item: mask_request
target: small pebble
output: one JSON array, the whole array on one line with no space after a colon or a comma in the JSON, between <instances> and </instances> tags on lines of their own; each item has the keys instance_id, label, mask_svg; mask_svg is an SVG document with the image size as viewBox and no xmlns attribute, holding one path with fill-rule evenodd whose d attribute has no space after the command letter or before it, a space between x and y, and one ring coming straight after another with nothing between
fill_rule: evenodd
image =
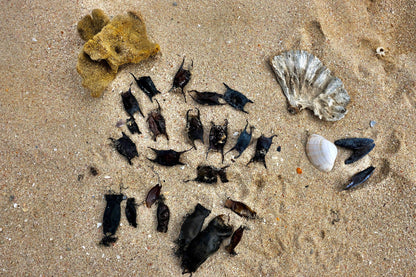
<instances>
[{"instance_id":1,"label":"small pebble","mask_svg":"<svg viewBox=\"0 0 416 277\"><path fill-rule=\"evenodd\" d=\"M20 206L16 203L14 203L13 206L14 208L18 208Z\"/></svg>"},{"instance_id":2,"label":"small pebble","mask_svg":"<svg viewBox=\"0 0 416 277\"><path fill-rule=\"evenodd\" d=\"M281 151L281 146L278 146L276 150L279 152Z\"/></svg>"},{"instance_id":3,"label":"small pebble","mask_svg":"<svg viewBox=\"0 0 416 277\"><path fill-rule=\"evenodd\" d=\"M173 2L172 4L173 6L177 6L178 5L177 2Z\"/></svg>"},{"instance_id":4,"label":"small pebble","mask_svg":"<svg viewBox=\"0 0 416 277\"><path fill-rule=\"evenodd\" d=\"M4 229L0 228L0 232L4 231L2 230Z\"/></svg>"},{"instance_id":5,"label":"small pebble","mask_svg":"<svg viewBox=\"0 0 416 277\"><path fill-rule=\"evenodd\" d=\"M372 121L374 120L370 121L370 123L369 124L372 129L376 124L376 121Z\"/></svg>"},{"instance_id":6,"label":"small pebble","mask_svg":"<svg viewBox=\"0 0 416 277\"><path fill-rule=\"evenodd\" d=\"M102 223L97 223L97 228L100 228L102 225Z\"/></svg>"},{"instance_id":7,"label":"small pebble","mask_svg":"<svg viewBox=\"0 0 416 277\"><path fill-rule=\"evenodd\" d=\"M32 39L33 42L37 42L37 40L34 36Z\"/></svg>"}]
</instances>

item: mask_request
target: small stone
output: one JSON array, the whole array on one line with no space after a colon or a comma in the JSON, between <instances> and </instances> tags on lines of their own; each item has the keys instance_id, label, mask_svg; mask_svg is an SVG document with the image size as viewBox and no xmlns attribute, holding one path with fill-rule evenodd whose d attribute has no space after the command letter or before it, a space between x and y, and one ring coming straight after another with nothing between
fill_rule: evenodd
<instances>
[{"instance_id":1,"label":"small stone","mask_svg":"<svg viewBox=\"0 0 416 277\"><path fill-rule=\"evenodd\" d=\"M178 5L177 2L173 2L172 5L176 7Z\"/></svg>"},{"instance_id":2,"label":"small stone","mask_svg":"<svg viewBox=\"0 0 416 277\"><path fill-rule=\"evenodd\" d=\"M376 121L372 121L374 120L370 121L370 123L369 124L372 129L376 124Z\"/></svg>"},{"instance_id":3,"label":"small stone","mask_svg":"<svg viewBox=\"0 0 416 277\"><path fill-rule=\"evenodd\" d=\"M102 223L97 223L97 228L100 228L102 225Z\"/></svg>"}]
</instances>

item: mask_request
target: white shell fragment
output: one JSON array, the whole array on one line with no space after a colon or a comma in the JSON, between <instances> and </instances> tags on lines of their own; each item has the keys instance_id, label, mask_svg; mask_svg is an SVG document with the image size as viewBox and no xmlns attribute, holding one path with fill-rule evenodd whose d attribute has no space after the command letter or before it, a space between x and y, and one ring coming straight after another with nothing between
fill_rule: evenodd
<instances>
[{"instance_id":1,"label":"white shell fragment","mask_svg":"<svg viewBox=\"0 0 416 277\"><path fill-rule=\"evenodd\" d=\"M277 79L289 103L289 112L293 113L297 113L301 110L307 108L313 111L315 115L322 119L329 121L336 121L342 119L347 112L346 107L350 100L350 97L345 89L341 80L331 75L331 71L323 65L321 61L313 55L303 50L292 50L271 58L271 64Z\"/></svg>"},{"instance_id":2,"label":"white shell fragment","mask_svg":"<svg viewBox=\"0 0 416 277\"><path fill-rule=\"evenodd\" d=\"M323 137L319 135L314 134L310 136L306 145L306 152L309 159L312 164L317 168L322 171L327 172L331 171L334 165L336 159L337 153L337 149L335 145L331 142L327 140Z\"/></svg>"}]
</instances>

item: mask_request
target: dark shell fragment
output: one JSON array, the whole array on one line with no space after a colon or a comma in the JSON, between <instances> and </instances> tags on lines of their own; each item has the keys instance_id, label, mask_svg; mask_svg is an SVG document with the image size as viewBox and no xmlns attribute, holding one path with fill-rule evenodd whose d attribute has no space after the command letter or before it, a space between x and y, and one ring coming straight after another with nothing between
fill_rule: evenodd
<instances>
[{"instance_id":1,"label":"dark shell fragment","mask_svg":"<svg viewBox=\"0 0 416 277\"><path fill-rule=\"evenodd\" d=\"M344 163L346 164L350 164L354 162L359 160L365 156L370 152L371 152L375 145L374 143L367 145L360 148L355 149L352 154L348 159L346 159Z\"/></svg>"},{"instance_id":2,"label":"dark shell fragment","mask_svg":"<svg viewBox=\"0 0 416 277\"><path fill-rule=\"evenodd\" d=\"M160 135L164 135L168 141L169 137L166 131L166 125L165 120L161 113L161 108L159 102L156 100L158 107L157 109L153 110L149 113L147 121L149 126L149 129L152 131L153 135L153 140L156 141L156 137Z\"/></svg>"},{"instance_id":3,"label":"dark shell fragment","mask_svg":"<svg viewBox=\"0 0 416 277\"><path fill-rule=\"evenodd\" d=\"M157 215L157 222L158 220L157 231L160 232L165 233L168 231L168 227L170 216L170 211L167 205L165 204L163 199L160 199L158 202Z\"/></svg>"},{"instance_id":4,"label":"dark shell fragment","mask_svg":"<svg viewBox=\"0 0 416 277\"><path fill-rule=\"evenodd\" d=\"M125 110L131 117L137 112L139 112L144 118L144 116L140 108L136 98L134 96L131 92L131 88L128 88L130 89L126 92L121 93L122 98L122 102Z\"/></svg>"},{"instance_id":5,"label":"dark shell fragment","mask_svg":"<svg viewBox=\"0 0 416 277\"><path fill-rule=\"evenodd\" d=\"M222 163L224 160L224 147L227 141L228 135L228 121L226 118L225 121L224 125L216 125L212 122L211 121L212 128L211 126L209 137L209 147L207 151L206 158L208 157L208 154L210 150L212 150L220 152L222 156Z\"/></svg>"},{"instance_id":6,"label":"dark shell fragment","mask_svg":"<svg viewBox=\"0 0 416 277\"><path fill-rule=\"evenodd\" d=\"M335 145L345 148L353 150L353 152L351 156L346 160L345 159L345 164L350 164L354 162L359 160L372 151L372 150L375 146L374 140L367 138L347 138L345 139L341 139L334 142Z\"/></svg>"},{"instance_id":7,"label":"dark shell fragment","mask_svg":"<svg viewBox=\"0 0 416 277\"><path fill-rule=\"evenodd\" d=\"M150 189L146 197L145 203L147 208L150 208L160 197L160 193L162 186L163 185L158 184L156 185Z\"/></svg>"},{"instance_id":8,"label":"dark shell fragment","mask_svg":"<svg viewBox=\"0 0 416 277\"><path fill-rule=\"evenodd\" d=\"M120 221L121 214L121 210L120 205L123 200L124 196L123 194L106 194L105 196L106 202L106 206L103 217L103 230L104 236L102 240L101 240L99 245L110 246L110 243L113 243L117 241L117 238L114 236L118 228Z\"/></svg>"},{"instance_id":9,"label":"dark shell fragment","mask_svg":"<svg viewBox=\"0 0 416 277\"><path fill-rule=\"evenodd\" d=\"M223 168L218 168L211 166L198 166L197 169L197 177L192 181L195 181L210 184L217 183L218 179L217 177L218 175L223 183L229 182L226 176L226 168L230 167L229 166L221 167Z\"/></svg>"},{"instance_id":10,"label":"dark shell fragment","mask_svg":"<svg viewBox=\"0 0 416 277\"><path fill-rule=\"evenodd\" d=\"M234 158L239 158L244 151L249 145L251 140L252 134L254 128L252 125L250 128L250 132L249 134L246 130L248 125L248 120L247 122L244 129L240 135L235 146L225 153L225 155L230 152L234 150L238 151L240 153Z\"/></svg>"},{"instance_id":11,"label":"dark shell fragment","mask_svg":"<svg viewBox=\"0 0 416 277\"><path fill-rule=\"evenodd\" d=\"M112 138L108 138L113 142L113 145L118 152L127 159L130 165L132 165L131 161L134 157L138 157L138 154L136 146L132 140L123 132L122 133L122 137L116 140Z\"/></svg>"},{"instance_id":12,"label":"dark shell fragment","mask_svg":"<svg viewBox=\"0 0 416 277\"><path fill-rule=\"evenodd\" d=\"M181 227L180 233L177 241L176 241L179 247L176 253L180 257L188 247L190 242L196 237L201 230L205 219L212 212L198 203L195 208L192 214L187 215Z\"/></svg>"},{"instance_id":13,"label":"dark shell fragment","mask_svg":"<svg viewBox=\"0 0 416 277\"><path fill-rule=\"evenodd\" d=\"M199 140L203 143L204 143L203 139L204 131L202 123L200 119L200 112L198 108L197 111L197 115L191 115L188 113L192 110L191 109L187 111L186 116L187 123L186 126L188 137L191 141L194 148L197 149L195 145L195 140Z\"/></svg>"},{"instance_id":14,"label":"dark shell fragment","mask_svg":"<svg viewBox=\"0 0 416 277\"><path fill-rule=\"evenodd\" d=\"M236 246L239 244L243 235L244 230L246 230L246 227L242 226L240 226L233 234L230 241L230 244L225 247L226 251L231 255L234 256L238 254L235 251Z\"/></svg>"},{"instance_id":15,"label":"dark shell fragment","mask_svg":"<svg viewBox=\"0 0 416 277\"><path fill-rule=\"evenodd\" d=\"M357 149L374 143L374 141L373 139L365 138L348 138L344 139L340 139L335 141L334 143L337 147L338 146L349 149Z\"/></svg>"},{"instance_id":16,"label":"dark shell fragment","mask_svg":"<svg viewBox=\"0 0 416 277\"><path fill-rule=\"evenodd\" d=\"M129 117L131 118L127 119L126 123L127 127L131 133L132 134L136 134L134 133L141 134L141 131L140 131L138 126L134 118L135 117Z\"/></svg>"},{"instance_id":17,"label":"dark shell fragment","mask_svg":"<svg viewBox=\"0 0 416 277\"><path fill-rule=\"evenodd\" d=\"M158 90L156 88L150 76L144 76L137 79L132 73L130 73L133 77L135 80L137 85L149 98L152 103L153 101L152 97L153 98L156 94L160 94L162 93Z\"/></svg>"},{"instance_id":18,"label":"dark shell fragment","mask_svg":"<svg viewBox=\"0 0 416 277\"><path fill-rule=\"evenodd\" d=\"M171 87L170 91L177 90L175 89L180 88L184 98L184 99L186 103L186 97L184 92L184 88L189 82L191 78L191 71L193 67L193 60L192 62L189 68L190 69L184 69L183 67L185 60L185 56L178 71L176 73L174 77L172 88Z\"/></svg>"},{"instance_id":19,"label":"dark shell fragment","mask_svg":"<svg viewBox=\"0 0 416 277\"><path fill-rule=\"evenodd\" d=\"M192 149L193 148L184 151L178 152L171 149L169 150L158 150L153 148L149 148L152 149L156 154L156 158L152 160L148 158L151 161L159 164L165 166L184 165L183 163L179 161L181 154L182 154Z\"/></svg>"},{"instance_id":20,"label":"dark shell fragment","mask_svg":"<svg viewBox=\"0 0 416 277\"><path fill-rule=\"evenodd\" d=\"M253 219L257 217L256 212L250 208L245 204L241 202L232 200L229 198L228 198L225 203L225 207L230 209L238 215L249 219Z\"/></svg>"},{"instance_id":21,"label":"dark shell fragment","mask_svg":"<svg viewBox=\"0 0 416 277\"><path fill-rule=\"evenodd\" d=\"M272 135L272 136L268 138L263 135L257 139L256 148L256 149L254 157L249 161L247 165L251 163L252 162L262 162L265 168L267 168L265 157L269 150L270 146L271 146L273 137L277 136L276 135Z\"/></svg>"},{"instance_id":22,"label":"dark shell fragment","mask_svg":"<svg viewBox=\"0 0 416 277\"><path fill-rule=\"evenodd\" d=\"M223 215L220 215L211 220L207 227L194 238L189 245L189 246L183 254L181 267L183 268L182 274L191 273L195 272L207 259L219 249L221 244L223 240L231 236L233 230L232 226L228 225L224 222Z\"/></svg>"},{"instance_id":23,"label":"dark shell fragment","mask_svg":"<svg viewBox=\"0 0 416 277\"><path fill-rule=\"evenodd\" d=\"M375 167L371 166L364 170L354 175L351 179L350 183L345 186L344 190L347 190L363 183L370 178L370 177L373 173L375 169Z\"/></svg>"},{"instance_id":24,"label":"dark shell fragment","mask_svg":"<svg viewBox=\"0 0 416 277\"><path fill-rule=\"evenodd\" d=\"M136 209L137 205L135 201L135 198L128 198L127 201L125 210L125 214L127 219L129 223L129 225L134 226L132 227L137 228L137 211Z\"/></svg>"},{"instance_id":25,"label":"dark shell fragment","mask_svg":"<svg viewBox=\"0 0 416 277\"><path fill-rule=\"evenodd\" d=\"M215 92L200 92L195 90L191 90L189 93L189 94L194 101L202 105L207 105L211 106L216 105L223 105L226 103L221 103L219 100L223 98L223 95L220 94ZM191 92L195 94L193 96L191 93Z\"/></svg>"},{"instance_id":26,"label":"dark shell fragment","mask_svg":"<svg viewBox=\"0 0 416 277\"><path fill-rule=\"evenodd\" d=\"M226 91L224 95L223 94L223 99L231 106L236 109L245 112L243 113L248 113L248 112L244 110L244 106L248 103L253 103L253 101L249 99L244 95L240 92L232 89L227 85L223 83L226 87Z\"/></svg>"}]
</instances>

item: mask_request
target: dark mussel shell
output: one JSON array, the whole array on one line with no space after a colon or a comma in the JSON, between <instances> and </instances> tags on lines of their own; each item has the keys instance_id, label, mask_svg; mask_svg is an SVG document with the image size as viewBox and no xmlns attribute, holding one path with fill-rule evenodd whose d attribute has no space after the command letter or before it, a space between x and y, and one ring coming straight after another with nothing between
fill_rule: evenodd
<instances>
[{"instance_id":1,"label":"dark mussel shell","mask_svg":"<svg viewBox=\"0 0 416 277\"><path fill-rule=\"evenodd\" d=\"M363 183L369 179L373 173L375 169L375 167L374 166L370 166L364 170L354 175L351 179L350 183L349 183L345 186L344 190L347 190L357 186Z\"/></svg>"},{"instance_id":2,"label":"dark mussel shell","mask_svg":"<svg viewBox=\"0 0 416 277\"><path fill-rule=\"evenodd\" d=\"M145 202L147 208L149 208L160 198L160 194L162 186L163 185L157 184L155 186L150 189L146 197Z\"/></svg>"}]
</instances>

